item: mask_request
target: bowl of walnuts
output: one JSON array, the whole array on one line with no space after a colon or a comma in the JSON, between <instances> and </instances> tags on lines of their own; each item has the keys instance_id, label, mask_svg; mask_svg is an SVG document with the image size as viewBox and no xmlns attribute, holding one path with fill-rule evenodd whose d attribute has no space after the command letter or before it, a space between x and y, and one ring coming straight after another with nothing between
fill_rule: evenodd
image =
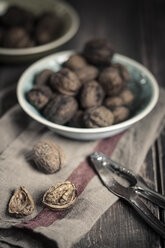
<instances>
[{"instance_id":1,"label":"bowl of walnuts","mask_svg":"<svg viewBox=\"0 0 165 248\"><path fill-rule=\"evenodd\" d=\"M115 135L125 130L143 118L153 109L157 102L159 93L157 82L153 76L144 66L133 60L125 56L115 53L112 45L109 41L101 39L95 39L86 43L81 52L71 51L65 51L56 53L38 61L28 68L23 74L18 82L17 93L19 103L25 112L34 119L46 126L55 132L64 136L76 139L85 140L99 139Z\"/></svg>"},{"instance_id":2,"label":"bowl of walnuts","mask_svg":"<svg viewBox=\"0 0 165 248\"><path fill-rule=\"evenodd\" d=\"M48 1L40 0L31 1L27 0L22 1L20 0L2 0L0 3L0 61L13 63L20 62L26 62L34 60L49 54L58 49L62 45L71 39L75 34L78 29L79 25L79 19L77 14L73 8L68 4L62 1L52 0L46 0Z\"/></svg>"}]
</instances>

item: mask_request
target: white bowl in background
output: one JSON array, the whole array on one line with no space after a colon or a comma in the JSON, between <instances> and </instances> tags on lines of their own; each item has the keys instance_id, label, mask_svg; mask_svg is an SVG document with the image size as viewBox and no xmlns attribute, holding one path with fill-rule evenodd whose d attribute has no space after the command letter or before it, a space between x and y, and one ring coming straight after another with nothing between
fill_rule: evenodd
<instances>
[{"instance_id":1,"label":"white bowl in background","mask_svg":"<svg viewBox=\"0 0 165 248\"><path fill-rule=\"evenodd\" d=\"M54 12L58 16L61 21L63 27L60 35L52 41L46 44L28 48L10 48L0 47L0 62L16 63L32 61L36 60L46 55L54 53L57 49L68 41L74 36L78 29L79 25L79 19L78 15L74 9L70 5L65 2L61 0L60 1L56 0L4 0L0 0L0 15L3 15L7 8L13 5L19 6L25 9L29 10L36 15L38 15L44 12Z\"/></svg>"}]
</instances>

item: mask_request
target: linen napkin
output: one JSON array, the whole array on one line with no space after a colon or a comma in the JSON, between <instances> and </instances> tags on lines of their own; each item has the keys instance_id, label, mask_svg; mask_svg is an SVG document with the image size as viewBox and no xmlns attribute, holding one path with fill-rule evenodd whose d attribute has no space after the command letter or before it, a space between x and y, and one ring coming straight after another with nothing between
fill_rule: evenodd
<instances>
[{"instance_id":1,"label":"linen napkin","mask_svg":"<svg viewBox=\"0 0 165 248\"><path fill-rule=\"evenodd\" d=\"M165 91L161 89L158 103L154 109L149 115L125 132L109 138L95 141L81 141L68 139L58 135L48 130L48 129L27 117L18 105L13 106L9 105L7 112L3 113L0 119L0 135L1 139L0 146L0 203L0 247L15 247L29 248L33 247L38 248L44 247L44 243L49 241L49 247L70 248L80 240L92 227L95 223L108 208L119 199L109 192L102 184L86 159L88 155L95 151L101 151L115 160L130 168L135 172L139 171L141 166L150 147L159 135L164 126L165 118ZM36 169L29 156L32 146L42 139L49 139L61 146L65 151L67 159L67 165L57 173L49 175L43 173ZM78 192L78 199L75 205L71 209L60 212L55 212L42 206L42 197L45 191L52 185L58 182L64 181L67 179L76 185ZM35 202L35 212L30 216L19 219L9 216L7 210L9 200L14 189L21 185L25 186L31 194ZM0 101L3 99L0 94Z\"/></svg>"}]
</instances>

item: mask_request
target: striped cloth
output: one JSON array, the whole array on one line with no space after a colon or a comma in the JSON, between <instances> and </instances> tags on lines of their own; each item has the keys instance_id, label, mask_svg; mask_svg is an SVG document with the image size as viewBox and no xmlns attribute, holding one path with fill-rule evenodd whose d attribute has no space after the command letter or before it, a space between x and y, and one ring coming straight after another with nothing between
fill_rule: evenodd
<instances>
[{"instance_id":1,"label":"striped cloth","mask_svg":"<svg viewBox=\"0 0 165 248\"><path fill-rule=\"evenodd\" d=\"M108 208L119 199L109 192L102 184L86 159L88 155L95 151L100 151L134 171L138 172L151 145L160 133L164 126L165 116L165 91L161 90L158 104L148 116L127 131L107 139L85 142L68 139L53 133L46 128L32 120L27 116L15 102L15 98L11 98L12 103L8 105L5 109L1 108L0 129L0 135L1 139L0 146L0 209L0 246L5 248L16 246L24 248L40 248L44 247L44 240L49 242L49 247L69 248L75 244L90 230L95 223ZM61 170L55 174L47 175L37 170L34 166L29 155L33 145L42 139L49 139L61 146L65 151L67 159L67 165ZM78 199L75 205L71 209L61 212L55 212L42 206L42 197L45 191L52 185L65 180L69 180L76 185L78 192ZM35 202L35 212L30 216L19 219L9 216L7 212L7 208L9 200L14 189L21 185L25 186L31 194ZM5 92L0 94L0 103L4 98Z\"/></svg>"}]
</instances>

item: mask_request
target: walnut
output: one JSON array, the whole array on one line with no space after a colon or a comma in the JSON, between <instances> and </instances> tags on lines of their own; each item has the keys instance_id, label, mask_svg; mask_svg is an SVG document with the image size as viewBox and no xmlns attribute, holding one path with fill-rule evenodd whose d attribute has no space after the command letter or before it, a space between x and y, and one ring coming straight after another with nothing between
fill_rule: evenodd
<instances>
[{"instance_id":1,"label":"walnut","mask_svg":"<svg viewBox=\"0 0 165 248\"><path fill-rule=\"evenodd\" d=\"M123 102L123 105L130 105L133 101L135 97L131 90L127 89L125 89L119 94L121 95L119 95Z\"/></svg>"},{"instance_id":2,"label":"walnut","mask_svg":"<svg viewBox=\"0 0 165 248\"><path fill-rule=\"evenodd\" d=\"M112 65L114 69L115 67L119 72L122 78L125 82L128 82L130 78L130 75L126 67L122 64L118 63L115 63Z\"/></svg>"},{"instance_id":3,"label":"walnut","mask_svg":"<svg viewBox=\"0 0 165 248\"><path fill-rule=\"evenodd\" d=\"M27 94L27 98L30 103L39 110L43 108L53 96L53 94L49 87L41 85L37 85L33 87Z\"/></svg>"},{"instance_id":4,"label":"walnut","mask_svg":"<svg viewBox=\"0 0 165 248\"><path fill-rule=\"evenodd\" d=\"M114 124L121 122L127 119L130 113L129 109L127 107L121 106L122 107L118 107L116 108L112 111L114 116Z\"/></svg>"},{"instance_id":5,"label":"walnut","mask_svg":"<svg viewBox=\"0 0 165 248\"><path fill-rule=\"evenodd\" d=\"M104 103L104 105L108 108L112 110L116 108L116 107L127 106L131 105L131 103L132 103L134 99L134 95L131 90L130 90L126 88L127 89L125 89L117 96L112 96L105 98Z\"/></svg>"},{"instance_id":6,"label":"walnut","mask_svg":"<svg viewBox=\"0 0 165 248\"><path fill-rule=\"evenodd\" d=\"M32 31L34 25L35 19L35 18L34 14L30 11L23 8L17 5L13 5L8 7L6 13L1 16L2 24L6 27L12 27L16 26L23 27L27 30L30 31Z\"/></svg>"},{"instance_id":7,"label":"walnut","mask_svg":"<svg viewBox=\"0 0 165 248\"><path fill-rule=\"evenodd\" d=\"M104 127L112 125L114 121L114 117L112 112L110 110L103 106L99 106L99 107L92 108L87 110L84 115L84 118L83 118L85 126L89 128L93 128Z\"/></svg>"},{"instance_id":8,"label":"walnut","mask_svg":"<svg viewBox=\"0 0 165 248\"><path fill-rule=\"evenodd\" d=\"M3 45L8 48L23 48L27 47L34 46L33 42L32 42L28 33L24 28L20 27L13 27L6 31L5 35L4 33L4 38Z\"/></svg>"},{"instance_id":9,"label":"walnut","mask_svg":"<svg viewBox=\"0 0 165 248\"><path fill-rule=\"evenodd\" d=\"M79 79L81 83L83 83L94 80L95 79L96 79L99 73L99 71L96 67L92 66L88 66L90 65L86 66L82 68L80 68L74 71L77 76Z\"/></svg>"},{"instance_id":10,"label":"walnut","mask_svg":"<svg viewBox=\"0 0 165 248\"><path fill-rule=\"evenodd\" d=\"M97 65L109 65L111 61L112 57L114 53L114 50L111 43L109 41L102 39L94 39L96 40L92 40L88 42L87 42L84 48L83 54L85 58L86 58L89 63Z\"/></svg>"},{"instance_id":11,"label":"walnut","mask_svg":"<svg viewBox=\"0 0 165 248\"><path fill-rule=\"evenodd\" d=\"M45 69L43 70L36 75L34 80L34 84L37 85L47 85L49 82L51 75L55 73L55 72L49 69Z\"/></svg>"},{"instance_id":12,"label":"walnut","mask_svg":"<svg viewBox=\"0 0 165 248\"><path fill-rule=\"evenodd\" d=\"M91 81L89 82L84 84L84 85L81 91L80 98L81 106L84 108L89 108L101 105L102 102L105 94L101 85L96 81Z\"/></svg>"},{"instance_id":13,"label":"walnut","mask_svg":"<svg viewBox=\"0 0 165 248\"><path fill-rule=\"evenodd\" d=\"M54 12L50 11L45 11L38 15L34 15L31 11L20 6L15 5L12 2L12 6L7 7L3 13L1 13L0 20L0 25L3 30L3 40L0 39L0 45L4 47L13 48L27 48L45 44L54 40L62 34L63 30L63 24L59 17ZM2 31L0 29L0 37Z\"/></svg>"},{"instance_id":14,"label":"walnut","mask_svg":"<svg viewBox=\"0 0 165 248\"><path fill-rule=\"evenodd\" d=\"M68 181L63 182L59 183L58 183L53 186L50 187L46 192L43 197L43 204L50 208L54 210L64 210L68 208L74 204L77 198L77 191L75 185Z\"/></svg>"},{"instance_id":15,"label":"walnut","mask_svg":"<svg viewBox=\"0 0 165 248\"><path fill-rule=\"evenodd\" d=\"M118 63L116 64L111 65L113 66L108 67L105 69L103 71L100 75L99 77L99 81L103 87L106 92L107 95L112 96L118 95L122 90L125 86L128 80L129 76L129 75L126 68L122 65Z\"/></svg>"},{"instance_id":16,"label":"walnut","mask_svg":"<svg viewBox=\"0 0 165 248\"><path fill-rule=\"evenodd\" d=\"M71 56L70 56L68 60L64 63L64 66L74 71L75 70L85 67L87 64L85 60L81 55L76 54Z\"/></svg>"},{"instance_id":17,"label":"walnut","mask_svg":"<svg viewBox=\"0 0 165 248\"><path fill-rule=\"evenodd\" d=\"M50 141L44 140L43 140L39 142L33 147L32 154L32 158L39 169L40 169L48 173L54 173L61 169L65 164L66 163L66 159L65 154L62 148L56 144Z\"/></svg>"},{"instance_id":18,"label":"walnut","mask_svg":"<svg viewBox=\"0 0 165 248\"><path fill-rule=\"evenodd\" d=\"M112 97L109 97L105 98L104 103L105 106L110 109L114 109L115 108L123 105L123 100L120 98L122 97L116 96Z\"/></svg>"},{"instance_id":19,"label":"walnut","mask_svg":"<svg viewBox=\"0 0 165 248\"><path fill-rule=\"evenodd\" d=\"M50 85L53 90L56 90L61 93L64 94L68 95L73 96L77 94L81 86L81 84L78 78L75 73L70 70L66 68L62 68L61 70L57 72L52 75L50 81Z\"/></svg>"},{"instance_id":20,"label":"walnut","mask_svg":"<svg viewBox=\"0 0 165 248\"><path fill-rule=\"evenodd\" d=\"M61 24L59 20L55 14L50 12L45 12L40 15L37 21L36 27L35 30L35 36L36 40L39 45L42 45L46 43L51 42L54 38L58 36L60 27L61 27Z\"/></svg>"},{"instance_id":21,"label":"walnut","mask_svg":"<svg viewBox=\"0 0 165 248\"><path fill-rule=\"evenodd\" d=\"M17 189L16 189L13 195L10 200L8 209L9 213L15 215L17 217L27 216L31 214L33 214L32 213L34 209L34 202L31 196L24 186L21 186Z\"/></svg>"},{"instance_id":22,"label":"walnut","mask_svg":"<svg viewBox=\"0 0 165 248\"><path fill-rule=\"evenodd\" d=\"M68 125L72 127L83 128L84 126L83 119L84 111L80 110L78 110L74 115L70 121L69 121Z\"/></svg>"},{"instance_id":23,"label":"walnut","mask_svg":"<svg viewBox=\"0 0 165 248\"><path fill-rule=\"evenodd\" d=\"M71 119L74 115L76 112L78 108L78 105L76 100L74 97L65 95L57 95L54 99L50 100L43 110L43 113L44 117L53 122L59 124L64 124L71 120Z\"/></svg>"}]
</instances>

